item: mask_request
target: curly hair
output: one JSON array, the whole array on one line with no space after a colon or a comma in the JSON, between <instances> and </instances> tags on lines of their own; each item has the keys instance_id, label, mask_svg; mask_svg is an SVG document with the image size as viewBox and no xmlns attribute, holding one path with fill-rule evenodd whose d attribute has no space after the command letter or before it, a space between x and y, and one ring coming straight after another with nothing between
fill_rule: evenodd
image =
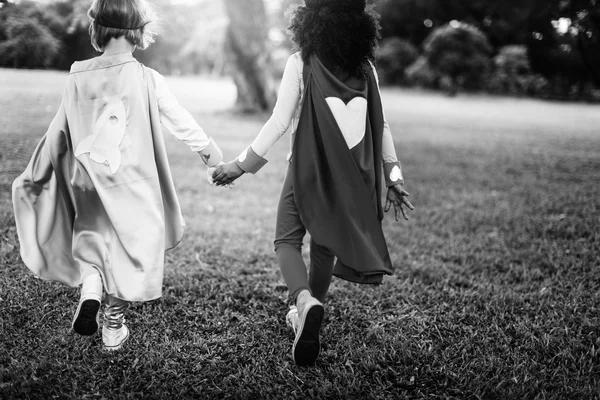
<instances>
[{"instance_id":1,"label":"curly hair","mask_svg":"<svg viewBox=\"0 0 600 400\"><path fill-rule=\"evenodd\" d=\"M365 77L369 68L369 61L374 61L374 55L380 35L379 15L375 12L372 6L366 6L366 0L305 0L305 4L292 6L288 12L290 19L288 30L296 47L301 53L303 61L307 63L311 55L316 54L332 72L342 71L359 78Z\"/></svg>"}]
</instances>

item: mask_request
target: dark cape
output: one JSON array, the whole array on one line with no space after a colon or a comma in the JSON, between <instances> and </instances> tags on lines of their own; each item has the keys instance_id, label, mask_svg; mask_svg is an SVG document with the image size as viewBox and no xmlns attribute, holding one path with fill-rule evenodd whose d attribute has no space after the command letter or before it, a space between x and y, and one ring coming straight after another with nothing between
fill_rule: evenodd
<instances>
[{"instance_id":1,"label":"dark cape","mask_svg":"<svg viewBox=\"0 0 600 400\"><path fill-rule=\"evenodd\" d=\"M392 266L381 224L383 217L381 198L382 177L381 168L382 141L384 121L381 101L375 76L370 69L363 90L356 90L340 80L328 70L316 56L312 56L309 63L305 63L303 74L305 87L304 100L293 147L291 165L293 176L295 201L301 220L315 242L327 248L335 254L337 261L333 272L335 276L354 282L374 284L381 283L384 274L391 275ZM355 97L364 97L368 104L365 136L350 150L326 99L331 97L337 97L347 105Z\"/></svg>"}]
</instances>

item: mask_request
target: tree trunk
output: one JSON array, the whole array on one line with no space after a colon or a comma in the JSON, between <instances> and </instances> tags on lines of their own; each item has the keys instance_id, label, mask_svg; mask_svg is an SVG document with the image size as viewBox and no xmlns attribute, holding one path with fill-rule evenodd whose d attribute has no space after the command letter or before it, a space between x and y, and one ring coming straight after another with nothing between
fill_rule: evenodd
<instances>
[{"instance_id":1,"label":"tree trunk","mask_svg":"<svg viewBox=\"0 0 600 400\"><path fill-rule=\"evenodd\" d=\"M240 111L247 112L265 111L273 108L276 98L276 94L274 81L269 63L270 59L269 52L267 48L267 38L266 15L263 0L224 0L227 12L230 19L225 42L225 52L227 59L227 66L235 82L238 93L236 106Z\"/></svg>"}]
</instances>

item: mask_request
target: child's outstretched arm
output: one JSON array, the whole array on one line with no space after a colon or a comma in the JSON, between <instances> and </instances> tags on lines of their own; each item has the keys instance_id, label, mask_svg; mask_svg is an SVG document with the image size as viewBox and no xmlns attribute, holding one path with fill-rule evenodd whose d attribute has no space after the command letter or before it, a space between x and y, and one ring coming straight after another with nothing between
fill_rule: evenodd
<instances>
[{"instance_id":1,"label":"child's outstretched arm","mask_svg":"<svg viewBox=\"0 0 600 400\"><path fill-rule=\"evenodd\" d=\"M382 158L385 182L388 189L384 211L388 212L393 204L395 215L395 220L399 220L400 214L405 220L409 219L404 208L414 210L414 207L407 198L410 194L403 188L404 182L403 175L400 162L398 161L392 136L390 127L385 117L385 113L382 109L384 128L383 126L382 149ZM379 89L379 79L375 68L372 64L371 66Z\"/></svg>"},{"instance_id":2,"label":"child's outstretched arm","mask_svg":"<svg viewBox=\"0 0 600 400\"><path fill-rule=\"evenodd\" d=\"M213 178L218 187L230 184L246 172L254 174L260 170L268 161L264 157L268 151L287 131L298 106L303 88L301 82L303 66L299 52L289 57L284 72L279 90L277 101L272 114L250 146L243 150L236 159L216 169Z\"/></svg>"},{"instance_id":3,"label":"child's outstretched arm","mask_svg":"<svg viewBox=\"0 0 600 400\"><path fill-rule=\"evenodd\" d=\"M166 84L164 77L154 70L150 70L153 75L158 103L161 123L173 136L182 141L190 147L192 151L197 152L208 168L215 167L223 163L223 158L222 152L213 139L206 134L186 109L181 106Z\"/></svg>"}]
</instances>

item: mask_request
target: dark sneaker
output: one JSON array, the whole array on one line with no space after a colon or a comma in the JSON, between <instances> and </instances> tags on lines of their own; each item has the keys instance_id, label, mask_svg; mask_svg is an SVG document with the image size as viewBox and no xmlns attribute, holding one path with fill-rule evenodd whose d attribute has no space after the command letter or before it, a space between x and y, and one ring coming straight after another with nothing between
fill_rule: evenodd
<instances>
[{"instance_id":1,"label":"dark sneaker","mask_svg":"<svg viewBox=\"0 0 600 400\"><path fill-rule=\"evenodd\" d=\"M97 332L99 325L99 313L101 302L97 299L81 299L79 303L72 322L72 329L78 334L86 336L92 335Z\"/></svg>"}]
</instances>

